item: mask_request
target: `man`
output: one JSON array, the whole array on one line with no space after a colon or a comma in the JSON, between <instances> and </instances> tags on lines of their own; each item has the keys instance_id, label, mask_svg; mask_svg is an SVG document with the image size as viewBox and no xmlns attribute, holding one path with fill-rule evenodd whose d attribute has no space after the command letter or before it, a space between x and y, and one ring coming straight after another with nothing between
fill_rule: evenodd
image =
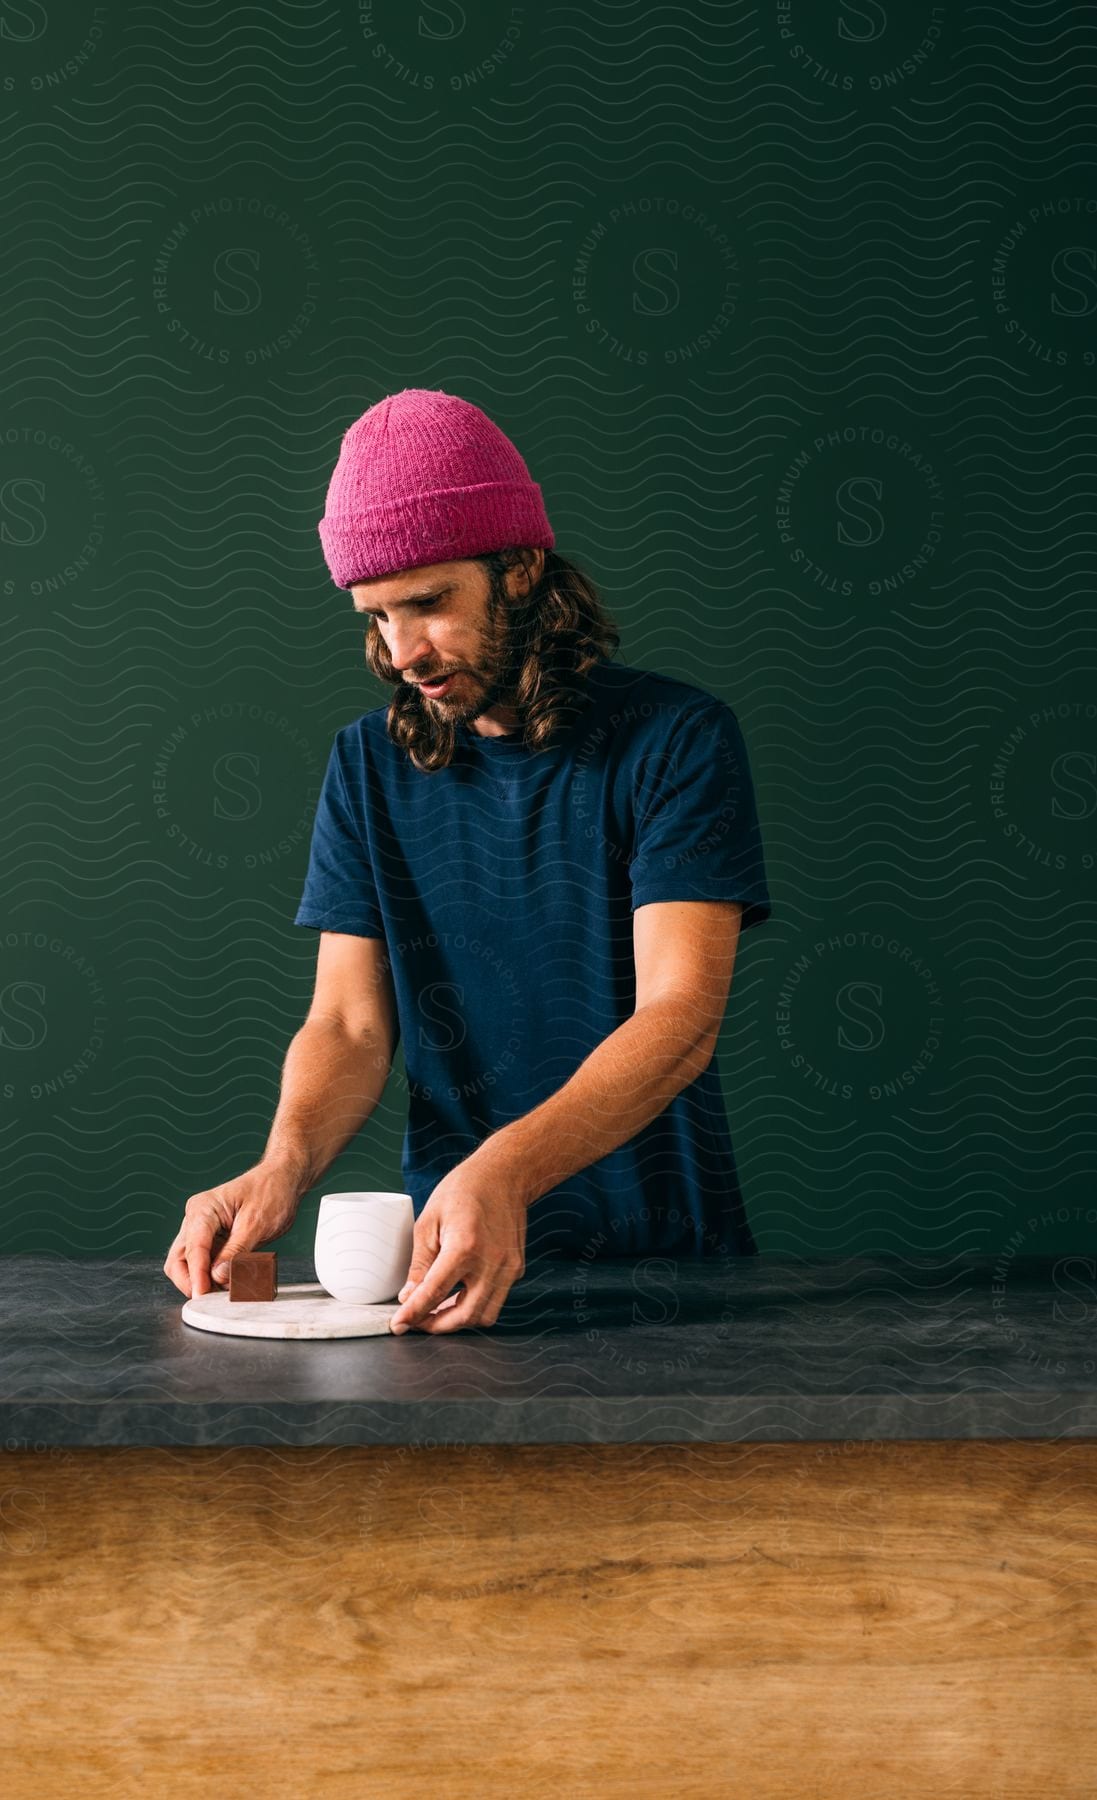
<instances>
[{"instance_id":1,"label":"man","mask_svg":"<svg viewBox=\"0 0 1097 1800\"><path fill-rule=\"evenodd\" d=\"M413 1261L391 1329L439 1332L493 1323L528 1256L737 1255L756 1251L740 1192L715 1055L740 932L772 913L746 747L731 707L699 687L611 660L621 639L588 578L558 553L539 490L514 444L475 405L442 391L405 389L373 406L345 432L319 530L331 577L367 621L366 662L394 690L392 700L337 730L319 798L298 924L321 931L314 1005L287 1058L282 1095L264 1157L254 1170L187 1203L193 1211L164 1267L182 1287L202 1292L212 1243L227 1230L214 1278L227 1279L227 1260L286 1229L298 1202L377 1104L402 1038L409 1099L401 1172L416 1215Z\"/></svg>"}]
</instances>

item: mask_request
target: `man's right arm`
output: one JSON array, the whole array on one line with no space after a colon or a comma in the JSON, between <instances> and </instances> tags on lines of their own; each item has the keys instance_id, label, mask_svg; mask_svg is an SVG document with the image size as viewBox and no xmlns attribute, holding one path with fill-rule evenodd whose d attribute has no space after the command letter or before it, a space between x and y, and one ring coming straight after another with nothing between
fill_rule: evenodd
<instances>
[{"instance_id":1,"label":"man's right arm","mask_svg":"<svg viewBox=\"0 0 1097 1800\"><path fill-rule=\"evenodd\" d=\"M298 1203L372 1112L383 1092L400 1033L385 940L322 932L315 993L308 1017L291 1042L285 1058L279 1103L262 1159L239 1175L188 1197L183 1222L165 1260L164 1272L186 1296L197 1299L210 1291L211 1278L228 1283L230 1263L237 1254L280 1237L292 1224Z\"/></svg>"},{"instance_id":2,"label":"man's right arm","mask_svg":"<svg viewBox=\"0 0 1097 1800\"><path fill-rule=\"evenodd\" d=\"M280 1098L262 1160L265 1167L287 1173L299 1198L312 1186L366 1121L382 1097L399 1037L397 1012L385 940L322 931L318 953L315 992L308 1017L289 1045L283 1068Z\"/></svg>"},{"instance_id":3,"label":"man's right arm","mask_svg":"<svg viewBox=\"0 0 1097 1800\"><path fill-rule=\"evenodd\" d=\"M263 1166L289 1175L298 1200L318 1180L374 1110L382 1095L392 1062L380 1038L369 1032L354 1033L336 1020L307 1020L290 1042L284 1062L279 1103L262 1159Z\"/></svg>"}]
</instances>

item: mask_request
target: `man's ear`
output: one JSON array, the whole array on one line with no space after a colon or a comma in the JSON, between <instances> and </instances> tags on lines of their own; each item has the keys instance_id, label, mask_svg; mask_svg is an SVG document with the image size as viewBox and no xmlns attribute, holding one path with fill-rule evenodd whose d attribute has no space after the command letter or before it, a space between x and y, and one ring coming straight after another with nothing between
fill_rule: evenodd
<instances>
[{"instance_id":1,"label":"man's ear","mask_svg":"<svg viewBox=\"0 0 1097 1800\"><path fill-rule=\"evenodd\" d=\"M534 589L541 577L544 567L544 550L540 547L529 547L524 552L520 561L516 562L508 573L508 590L513 598L526 598ZM513 589L509 580L512 575L514 580Z\"/></svg>"}]
</instances>

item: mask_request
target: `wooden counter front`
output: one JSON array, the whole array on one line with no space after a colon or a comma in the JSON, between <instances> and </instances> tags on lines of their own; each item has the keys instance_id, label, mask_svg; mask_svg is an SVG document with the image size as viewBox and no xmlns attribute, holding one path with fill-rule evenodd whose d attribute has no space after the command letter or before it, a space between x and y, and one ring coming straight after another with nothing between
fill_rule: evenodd
<instances>
[{"instance_id":1,"label":"wooden counter front","mask_svg":"<svg viewBox=\"0 0 1097 1800\"><path fill-rule=\"evenodd\" d=\"M1002 1800L1040 1795L1091 1800L1097 1666L1097 1446L1093 1441L876 1443L149 1448L7 1450L3 1457L2 1767L7 1800L51 1800L56 1794L196 1798L224 1791L274 1800L395 1800L423 1790L454 1800L495 1795L737 1797L747 1800Z\"/></svg>"}]
</instances>

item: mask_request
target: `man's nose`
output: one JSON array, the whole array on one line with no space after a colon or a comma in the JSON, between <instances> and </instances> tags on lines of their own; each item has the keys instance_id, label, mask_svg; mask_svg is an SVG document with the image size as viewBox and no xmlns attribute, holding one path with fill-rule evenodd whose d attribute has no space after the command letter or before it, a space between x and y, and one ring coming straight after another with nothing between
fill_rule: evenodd
<instances>
[{"instance_id":1,"label":"man's nose","mask_svg":"<svg viewBox=\"0 0 1097 1800\"><path fill-rule=\"evenodd\" d=\"M393 627L389 645L390 657L395 668L404 672L422 665L430 666L432 655L430 642L421 625L413 622L407 624L399 623Z\"/></svg>"}]
</instances>

